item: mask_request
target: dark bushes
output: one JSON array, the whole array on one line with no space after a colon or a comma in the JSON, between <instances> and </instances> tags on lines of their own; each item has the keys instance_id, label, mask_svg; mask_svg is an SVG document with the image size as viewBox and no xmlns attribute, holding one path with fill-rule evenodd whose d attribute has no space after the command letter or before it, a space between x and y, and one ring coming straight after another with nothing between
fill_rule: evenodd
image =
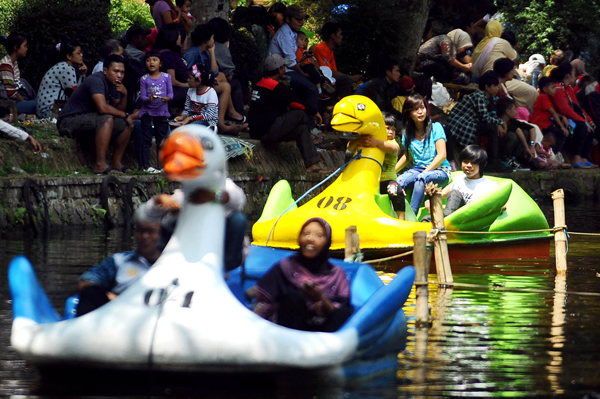
<instances>
[{"instance_id":1,"label":"dark bushes","mask_svg":"<svg viewBox=\"0 0 600 399\"><path fill-rule=\"evenodd\" d=\"M67 38L75 38L82 45L85 56L84 60L90 72L98 59L97 50L104 40L111 37L111 25L108 16L110 4L107 0L28 0L15 9L12 25L10 30L22 33L28 38L28 55L20 64L22 75L27 78L34 87L38 86L44 74L51 65L52 51L56 44Z\"/></svg>"}]
</instances>

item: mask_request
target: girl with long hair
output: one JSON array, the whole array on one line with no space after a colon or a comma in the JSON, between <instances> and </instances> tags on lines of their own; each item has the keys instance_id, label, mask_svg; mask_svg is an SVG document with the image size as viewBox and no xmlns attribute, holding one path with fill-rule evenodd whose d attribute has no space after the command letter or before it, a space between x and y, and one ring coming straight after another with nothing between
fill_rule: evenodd
<instances>
[{"instance_id":1,"label":"girl with long hair","mask_svg":"<svg viewBox=\"0 0 600 399\"><path fill-rule=\"evenodd\" d=\"M424 198L425 185L431 181L441 187L445 186L449 181L451 168L446 156L446 137L443 126L438 122L432 123L423 97L417 93L408 97L404 104L402 113L405 127L402 138L402 145L406 150L396 164L396 172L401 170L412 160L413 166L397 178L397 183L401 186L404 196L407 188L412 187L411 207L416 216ZM399 218L404 219L406 214L400 213Z\"/></svg>"}]
</instances>

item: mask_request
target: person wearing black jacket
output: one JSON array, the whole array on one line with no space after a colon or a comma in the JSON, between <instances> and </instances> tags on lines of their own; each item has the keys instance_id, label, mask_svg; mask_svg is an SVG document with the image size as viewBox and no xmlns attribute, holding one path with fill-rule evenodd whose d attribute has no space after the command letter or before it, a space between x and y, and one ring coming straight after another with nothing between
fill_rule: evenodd
<instances>
[{"instance_id":1,"label":"person wearing black jacket","mask_svg":"<svg viewBox=\"0 0 600 399\"><path fill-rule=\"evenodd\" d=\"M264 64L263 78L253 87L248 119L251 138L260 140L266 148L276 148L279 142L295 141L304 161L307 173L330 173L319 168L320 158L310 133L308 117L304 111L305 107L295 100L290 90L279 81L285 74L285 66L291 61L283 59L280 55L274 54L267 57Z\"/></svg>"},{"instance_id":2,"label":"person wearing black jacket","mask_svg":"<svg viewBox=\"0 0 600 399\"><path fill-rule=\"evenodd\" d=\"M371 99L379 108L383 112L389 112L399 120L402 120L402 114L397 111L392 105L391 101L390 90L392 84L397 84L401 76L400 68L397 61L387 58L382 60L380 67L380 73L379 77L372 79L367 85L363 93L363 95Z\"/></svg>"}]
</instances>

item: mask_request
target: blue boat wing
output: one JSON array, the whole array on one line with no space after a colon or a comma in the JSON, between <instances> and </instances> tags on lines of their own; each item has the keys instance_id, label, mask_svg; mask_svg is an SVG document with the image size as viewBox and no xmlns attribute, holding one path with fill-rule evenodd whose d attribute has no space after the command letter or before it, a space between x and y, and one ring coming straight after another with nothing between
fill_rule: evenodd
<instances>
[{"instance_id":1,"label":"blue boat wing","mask_svg":"<svg viewBox=\"0 0 600 399\"><path fill-rule=\"evenodd\" d=\"M12 297L13 319L20 317L26 318L34 321L40 324L56 322L62 319L52 306L47 296L39 283L32 266L26 257L20 255L14 258L9 265L9 284Z\"/></svg>"},{"instance_id":2,"label":"blue boat wing","mask_svg":"<svg viewBox=\"0 0 600 399\"><path fill-rule=\"evenodd\" d=\"M353 328L357 329L361 338L366 337L369 332L378 325L382 323L387 319L393 317L399 309L403 306L411 291L415 276L415 269L411 265L402 269L397 275L389 284L378 289L369 299L347 322L341 329Z\"/></svg>"}]
</instances>

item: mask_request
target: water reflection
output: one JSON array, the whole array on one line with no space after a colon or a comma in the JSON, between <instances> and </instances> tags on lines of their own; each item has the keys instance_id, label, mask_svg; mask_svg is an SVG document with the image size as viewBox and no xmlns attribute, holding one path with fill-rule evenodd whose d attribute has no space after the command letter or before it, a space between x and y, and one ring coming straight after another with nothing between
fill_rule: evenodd
<instances>
[{"instance_id":1,"label":"water reflection","mask_svg":"<svg viewBox=\"0 0 600 399\"><path fill-rule=\"evenodd\" d=\"M249 377L234 380L214 377L191 377L190 381L203 387L185 391L177 382L161 385L152 379L137 392L127 385L120 391L93 390L86 384L76 392L81 395L149 395L179 397L249 398L341 398L412 397L419 398L442 397L490 397L561 396L580 397L600 388L600 317L600 297L567 294L563 291L600 292L599 238L577 236L569 240L569 269L566 277L556 277L552 261L497 265L458 265L453 268L454 281L498 289L463 287L440 289L434 285L430 286L429 304L433 318L431 328L415 329L413 314L415 299L413 291L405 307L410 322L407 349L398 355L398 371L395 381L376 381L370 386L346 388L331 386L328 380L316 380L314 376L290 375L276 379ZM115 229L107 234L101 229L57 231L45 239L25 240L15 237L0 241L0 283L7 287L6 266L13 255L24 253L32 260L39 278L54 306L61 310L66 297L75 293L75 281L84 270L112 253L130 249L133 243L130 232ZM6 289L0 291L0 395L61 394L39 389L40 376L9 348L11 322L10 298ZM579 214L567 208L568 223L574 231L600 231L600 212L586 206ZM303 379L315 383L316 387L304 388L297 386ZM544 291L524 292L510 289L531 289ZM385 270L394 270L395 264L388 264ZM383 274L384 280L393 275Z\"/></svg>"}]
</instances>

